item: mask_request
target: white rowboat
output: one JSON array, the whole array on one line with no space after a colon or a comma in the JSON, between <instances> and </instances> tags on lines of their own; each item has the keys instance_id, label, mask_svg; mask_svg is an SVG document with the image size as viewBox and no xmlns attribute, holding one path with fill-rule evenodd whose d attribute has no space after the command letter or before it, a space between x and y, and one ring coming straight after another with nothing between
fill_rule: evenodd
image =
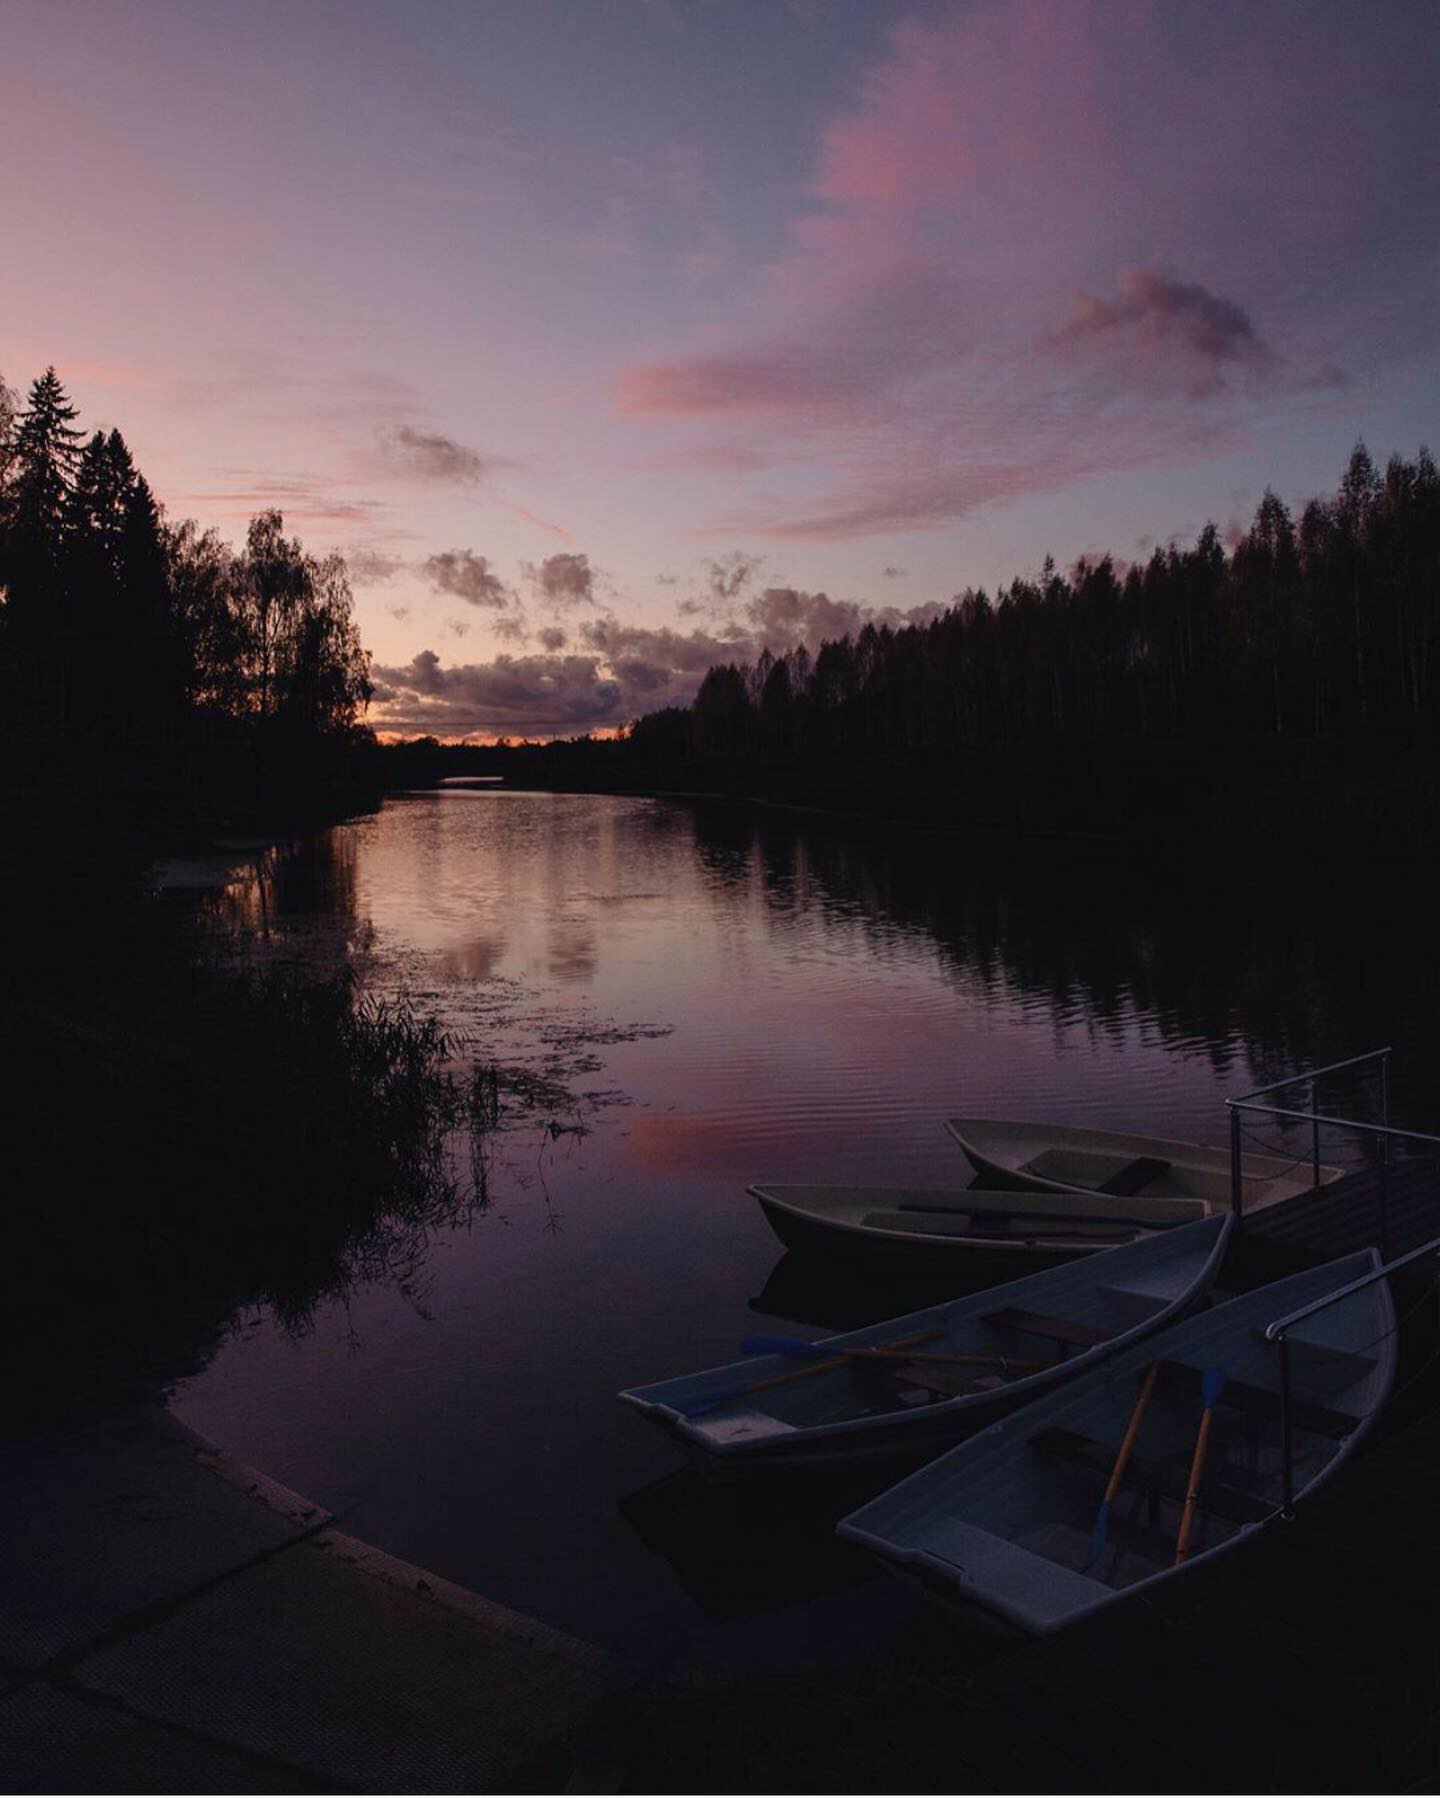
<instances>
[{"instance_id":1,"label":"white rowboat","mask_svg":"<svg viewBox=\"0 0 1440 1799\"><path fill-rule=\"evenodd\" d=\"M1096 1365L1203 1302L1220 1268L1232 1221L1218 1216L876 1325L797 1347L806 1355L764 1354L619 1394L709 1471L839 1466L900 1454L934 1452L997 1416ZM894 1345L905 1351L887 1356L852 1354ZM1037 1320L1049 1334L1034 1335Z\"/></svg>"},{"instance_id":2,"label":"white rowboat","mask_svg":"<svg viewBox=\"0 0 1440 1799\"><path fill-rule=\"evenodd\" d=\"M981 1261L1056 1261L1083 1255L1204 1218L1211 1210L1202 1200L1141 1197L1126 1200L1091 1194L988 1191L981 1189L876 1188L826 1185L755 1184L749 1188L778 1238L793 1251L826 1255L880 1270L925 1274L972 1273Z\"/></svg>"},{"instance_id":3,"label":"white rowboat","mask_svg":"<svg viewBox=\"0 0 1440 1799\"><path fill-rule=\"evenodd\" d=\"M1376 1252L1369 1249L1267 1286L1163 1329L977 1435L841 1521L838 1530L948 1601L981 1606L1029 1632L1045 1635L1171 1578L1244 1540L1279 1511L1284 1493L1278 1357L1265 1327L1381 1268ZM1288 1330L1294 1491L1300 1499L1340 1467L1366 1433L1391 1387L1396 1359L1395 1316L1387 1282L1377 1279ZM1204 1385L1223 1374L1200 1478L1192 1478ZM1101 1532L1099 1509L1132 1419L1140 1418L1120 1487ZM1187 1494L1199 1493L1188 1560L1174 1561ZM1152 1366L1158 1369L1147 1404L1139 1403Z\"/></svg>"},{"instance_id":4,"label":"white rowboat","mask_svg":"<svg viewBox=\"0 0 1440 1799\"><path fill-rule=\"evenodd\" d=\"M1045 1124L952 1117L945 1125L977 1171L1003 1182L1040 1192L1103 1195L1114 1200L1157 1199L1201 1200L1212 1210L1231 1205L1231 1150L1227 1147L1212 1147L1146 1136ZM1317 1183L1311 1162L1246 1152L1241 1156L1242 1206L1246 1213L1308 1191ZM1321 1165L1319 1185L1339 1179L1344 1170Z\"/></svg>"}]
</instances>

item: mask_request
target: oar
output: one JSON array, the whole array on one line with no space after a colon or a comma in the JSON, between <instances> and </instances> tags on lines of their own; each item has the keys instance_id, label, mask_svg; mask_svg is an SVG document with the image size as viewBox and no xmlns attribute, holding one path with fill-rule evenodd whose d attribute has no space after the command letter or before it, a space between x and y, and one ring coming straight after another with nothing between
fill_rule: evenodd
<instances>
[{"instance_id":1,"label":"oar","mask_svg":"<svg viewBox=\"0 0 1440 1799\"><path fill-rule=\"evenodd\" d=\"M677 1404L675 1410L685 1417L699 1416L757 1392L849 1365L850 1359L846 1354L822 1360L807 1361L805 1366ZM930 1341L942 1334L939 1329L930 1329L884 1346L901 1352L909 1359L909 1346Z\"/></svg>"},{"instance_id":2,"label":"oar","mask_svg":"<svg viewBox=\"0 0 1440 1799\"><path fill-rule=\"evenodd\" d=\"M1208 1444L1208 1437L1214 1412L1226 1382L1226 1372L1217 1368L1207 1368L1202 1377L1202 1397L1203 1407L1188 1481L1187 1494L1177 1539L1174 1565L1178 1566L1187 1558Z\"/></svg>"},{"instance_id":3,"label":"oar","mask_svg":"<svg viewBox=\"0 0 1440 1799\"><path fill-rule=\"evenodd\" d=\"M1105 1548L1111 1505L1120 1488L1138 1431L1158 1376L1159 1361L1151 1364L1146 1374L1115 1460L1093 1527L1090 1559L1086 1566L1086 1571L1098 1562Z\"/></svg>"},{"instance_id":4,"label":"oar","mask_svg":"<svg viewBox=\"0 0 1440 1799\"><path fill-rule=\"evenodd\" d=\"M845 1358L940 1363L1035 1370L1055 1366L1052 1361L1008 1357L995 1353L955 1353L907 1350L888 1346L853 1346L838 1350L825 1343L816 1343L794 1338L757 1336L745 1339L741 1344L742 1353L759 1355L770 1354L802 1359L840 1356Z\"/></svg>"}]
</instances>

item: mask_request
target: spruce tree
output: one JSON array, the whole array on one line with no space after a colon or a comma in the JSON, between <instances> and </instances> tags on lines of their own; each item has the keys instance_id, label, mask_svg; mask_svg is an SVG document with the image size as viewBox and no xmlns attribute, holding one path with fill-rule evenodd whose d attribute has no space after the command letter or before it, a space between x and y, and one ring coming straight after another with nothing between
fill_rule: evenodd
<instances>
[{"instance_id":1,"label":"spruce tree","mask_svg":"<svg viewBox=\"0 0 1440 1799\"><path fill-rule=\"evenodd\" d=\"M23 557L34 558L53 569L58 564L69 499L81 457L81 434L72 423L78 415L52 365L31 387L26 410L20 414L13 443L11 530Z\"/></svg>"},{"instance_id":2,"label":"spruce tree","mask_svg":"<svg viewBox=\"0 0 1440 1799\"><path fill-rule=\"evenodd\" d=\"M69 628L65 557L71 493L80 458L80 432L73 427L76 411L52 367L34 383L15 428L6 503L3 579L6 596L4 616L7 654L19 683L16 703L35 718L68 723L72 701L66 655Z\"/></svg>"}]
</instances>

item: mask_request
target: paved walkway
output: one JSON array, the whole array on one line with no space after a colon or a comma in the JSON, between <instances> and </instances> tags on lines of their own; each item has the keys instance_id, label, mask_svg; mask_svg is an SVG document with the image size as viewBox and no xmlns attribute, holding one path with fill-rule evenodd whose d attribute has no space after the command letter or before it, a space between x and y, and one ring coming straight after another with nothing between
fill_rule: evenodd
<instances>
[{"instance_id":1,"label":"paved walkway","mask_svg":"<svg viewBox=\"0 0 1440 1799\"><path fill-rule=\"evenodd\" d=\"M623 1682L601 1652L357 1542L334 1528L330 1514L227 1458L158 1407L42 1441L0 1446L0 1790L141 1792L559 1791L575 1771L570 1739Z\"/></svg>"}]
</instances>

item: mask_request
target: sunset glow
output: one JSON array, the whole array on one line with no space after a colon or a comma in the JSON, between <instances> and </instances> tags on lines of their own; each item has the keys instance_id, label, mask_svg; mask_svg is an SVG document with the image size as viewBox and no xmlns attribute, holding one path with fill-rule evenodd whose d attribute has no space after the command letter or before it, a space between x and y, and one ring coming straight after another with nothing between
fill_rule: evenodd
<instances>
[{"instance_id":1,"label":"sunset glow","mask_svg":"<svg viewBox=\"0 0 1440 1799\"><path fill-rule=\"evenodd\" d=\"M251 514L274 505L310 545L346 553L377 684L376 728L448 736L577 733L688 699L711 661L817 641L867 615L922 618L960 591L1102 551L1142 558L1156 539L1248 519L1268 481L1293 498L1329 485L1356 438L1411 453L1425 440L1440 392L1434 318L1438 173L1425 143L1440 69L1433 9L1420 3L1190 6L1175 0L766 1L716 8L691 0L528 0L526 5L213 5L14 2L8 9L0 94L12 139L47 143L46 156L5 176L13 280L0 313L0 373L20 389L53 361L90 427L119 425L166 510L239 539Z\"/></svg>"}]
</instances>

